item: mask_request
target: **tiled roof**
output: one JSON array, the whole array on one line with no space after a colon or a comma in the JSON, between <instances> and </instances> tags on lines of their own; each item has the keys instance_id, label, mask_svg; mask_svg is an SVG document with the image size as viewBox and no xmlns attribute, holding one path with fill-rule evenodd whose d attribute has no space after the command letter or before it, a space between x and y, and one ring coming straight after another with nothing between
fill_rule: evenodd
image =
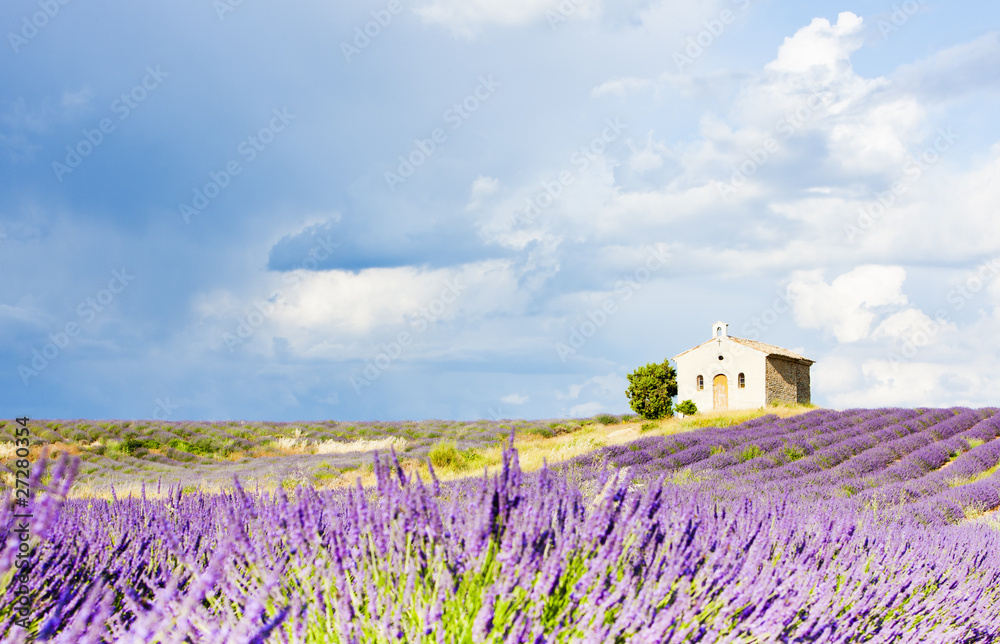
<instances>
[{"instance_id":1,"label":"tiled roof","mask_svg":"<svg viewBox=\"0 0 1000 644\"><path fill-rule=\"evenodd\" d=\"M773 345L757 341L731 336L727 336L728 339L748 347L762 352L768 355L775 355L781 357L806 363L810 365L816 362L787 349ZM717 340L711 339L674 357L674 359Z\"/></svg>"},{"instance_id":2,"label":"tiled roof","mask_svg":"<svg viewBox=\"0 0 1000 644\"><path fill-rule=\"evenodd\" d=\"M730 336L729 339L746 346L766 353L769 355L775 355L795 360L807 362L811 364L816 362L787 349L758 341Z\"/></svg>"}]
</instances>

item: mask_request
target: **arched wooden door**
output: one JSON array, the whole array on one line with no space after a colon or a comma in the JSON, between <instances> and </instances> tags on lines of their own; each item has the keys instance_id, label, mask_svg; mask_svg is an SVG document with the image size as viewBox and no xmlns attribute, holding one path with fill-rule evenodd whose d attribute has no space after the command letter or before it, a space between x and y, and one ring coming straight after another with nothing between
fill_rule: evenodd
<instances>
[{"instance_id":1,"label":"arched wooden door","mask_svg":"<svg viewBox=\"0 0 1000 644\"><path fill-rule=\"evenodd\" d=\"M713 383L713 409L720 410L728 410L728 384L727 377L722 374L714 376Z\"/></svg>"}]
</instances>

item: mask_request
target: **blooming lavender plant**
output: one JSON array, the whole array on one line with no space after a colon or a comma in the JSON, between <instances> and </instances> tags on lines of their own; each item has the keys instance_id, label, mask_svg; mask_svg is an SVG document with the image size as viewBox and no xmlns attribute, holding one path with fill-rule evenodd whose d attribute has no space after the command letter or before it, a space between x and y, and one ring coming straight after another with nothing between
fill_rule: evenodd
<instances>
[{"instance_id":1,"label":"blooming lavender plant","mask_svg":"<svg viewBox=\"0 0 1000 644\"><path fill-rule=\"evenodd\" d=\"M997 410L885 410L814 411L794 418L763 417L736 427L714 428L599 450L568 465L525 473L509 445L498 473L447 483L405 473L394 453L374 458L375 486L335 490L250 491L236 479L226 493L185 492L178 485L162 498L65 499L74 465L66 459L34 501L30 629L15 625L9 609L0 609L2 641L170 643L469 642L991 642L1000 630L1000 533L964 520L967 513L1000 508L1000 417ZM10 496L0 509L0 574L9 582L14 515ZM6 582L2 606L11 606L14 590ZM569 467L584 471L581 484L567 476ZM704 474L678 484L681 470Z\"/></svg>"}]
</instances>

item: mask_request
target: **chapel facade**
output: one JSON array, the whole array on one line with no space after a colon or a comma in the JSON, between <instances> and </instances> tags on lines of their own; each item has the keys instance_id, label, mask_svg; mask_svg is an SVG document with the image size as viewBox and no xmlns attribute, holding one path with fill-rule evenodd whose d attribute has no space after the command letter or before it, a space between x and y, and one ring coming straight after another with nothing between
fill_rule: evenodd
<instances>
[{"instance_id":1,"label":"chapel facade","mask_svg":"<svg viewBox=\"0 0 1000 644\"><path fill-rule=\"evenodd\" d=\"M700 411L757 408L765 407L776 401L809 404L811 399L810 367L815 362L787 349L757 341L728 336L728 324L720 321L714 324L712 338L698 346L673 357L677 367L678 401L692 400Z\"/></svg>"}]
</instances>

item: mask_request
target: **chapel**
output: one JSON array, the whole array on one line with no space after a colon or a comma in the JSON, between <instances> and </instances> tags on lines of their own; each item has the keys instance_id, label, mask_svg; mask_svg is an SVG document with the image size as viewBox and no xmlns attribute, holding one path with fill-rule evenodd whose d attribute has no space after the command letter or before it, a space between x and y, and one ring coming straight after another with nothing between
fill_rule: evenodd
<instances>
[{"instance_id":1,"label":"chapel","mask_svg":"<svg viewBox=\"0 0 1000 644\"><path fill-rule=\"evenodd\" d=\"M765 407L776 401L810 404L810 366L815 362L790 350L761 342L728 335L728 324L720 321L714 324L711 339L674 357L677 367L678 401L692 400L700 411L757 408Z\"/></svg>"}]
</instances>

